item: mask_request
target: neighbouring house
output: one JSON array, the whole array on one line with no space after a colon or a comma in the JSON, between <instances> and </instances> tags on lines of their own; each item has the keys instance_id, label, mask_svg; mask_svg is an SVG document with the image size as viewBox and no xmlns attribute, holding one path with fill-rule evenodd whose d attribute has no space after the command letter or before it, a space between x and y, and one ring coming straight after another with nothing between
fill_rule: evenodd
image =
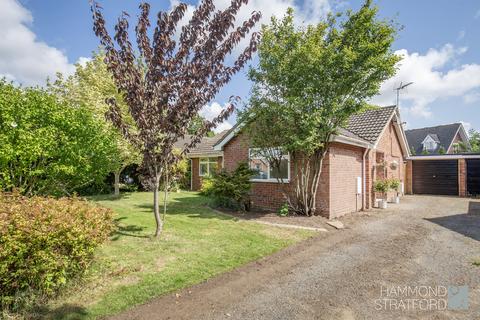
<instances>
[{"instance_id":1,"label":"neighbouring house","mask_svg":"<svg viewBox=\"0 0 480 320\"><path fill-rule=\"evenodd\" d=\"M406 193L413 194L448 195L453 196L461 196L480 195L480 154L470 153L470 144L466 131L460 122L446 125L408 130L405 132L411 151L411 156L407 159L406 182L405 188Z\"/></svg>"},{"instance_id":2,"label":"neighbouring house","mask_svg":"<svg viewBox=\"0 0 480 320\"><path fill-rule=\"evenodd\" d=\"M468 136L466 131L461 123L450 124L407 130L405 132L410 148L410 153L413 155L419 155L452 154L467 152L470 146Z\"/></svg>"},{"instance_id":3,"label":"neighbouring house","mask_svg":"<svg viewBox=\"0 0 480 320\"><path fill-rule=\"evenodd\" d=\"M317 197L317 207L324 216L331 218L373 207L376 196L373 191L374 180L388 178L398 178L403 184L405 175L405 160L408 156L409 150L398 108L393 106L367 110L351 117L345 128L340 128L337 135L332 138L332 143L324 161ZM285 156L285 164L277 171L271 170L268 164L255 154L254 149L249 144L249 138L241 131L241 125L237 125L227 132L223 132L210 138L204 138L200 144L187 155L191 160L192 175L191 190L200 190L202 177L208 175L221 168L229 171L234 170L243 160L259 173L252 180L251 198L253 207L269 210L276 210L286 202L276 178L281 177L289 186L293 179L290 175L293 166L288 155Z\"/></svg>"}]
</instances>

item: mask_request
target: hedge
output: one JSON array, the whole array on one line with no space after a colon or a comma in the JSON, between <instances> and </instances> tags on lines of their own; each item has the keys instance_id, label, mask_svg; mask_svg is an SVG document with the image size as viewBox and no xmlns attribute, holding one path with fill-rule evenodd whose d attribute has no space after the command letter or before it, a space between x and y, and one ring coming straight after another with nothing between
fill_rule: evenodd
<instances>
[{"instance_id":1,"label":"hedge","mask_svg":"<svg viewBox=\"0 0 480 320\"><path fill-rule=\"evenodd\" d=\"M59 199L38 197L27 198L18 194L0 194L0 303L4 308L19 303L14 299L27 293L36 296L48 297L53 295L70 279L86 270L92 259L95 248L108 239L113 229L112 210L94 206L86 201L78 198L63 198Z\"/></svg>"}]
</instances>

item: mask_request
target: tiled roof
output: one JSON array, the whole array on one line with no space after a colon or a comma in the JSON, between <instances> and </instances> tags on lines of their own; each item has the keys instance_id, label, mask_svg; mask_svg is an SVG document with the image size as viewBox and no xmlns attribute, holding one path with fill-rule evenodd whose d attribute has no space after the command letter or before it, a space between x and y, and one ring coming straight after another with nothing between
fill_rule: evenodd
<instances>
[{"instance_id":1,"label":"tiled roof","mask_svg":"<svg viewBox=\"0 0 480 320\"><path fill-rule=\"evenodd\" d=\"M422 143L429 134L438 144L438 148L434 151L428 153L433 154L437 154L441 146L447 151L461 125L460 123L452 123L454 124L442 125L433 127L429 127L407 130L405 132L410 148L415 150L416 155L420 155L423 151L423 147Z\"/></svg>"},{"instance_id":2,"label":"tiled roof","mask_svg":"<svg viewBox=\"0 0 480 320\"><path fill-rule=\"evenodd\" d=\"M376 143L387 123L396 109L396 106L391 106L387 107L383 107L365 111L361 113L351 116L345 128L339 128L338 135L364 142L372 144ZM232 132L238 128L238 123L222 136L226 138ZM221 142L222 138L219 138L217 144Z\"/></svg>"},{"instance_id":3,"label":"tiled roof","mask_svg":"<svg viewBox=\"0 0 480 320\"><path fill-rule=\"evenodd\" d=\"M366 143L370 143L370 142L360 137L352 132L348 130L343 128L339 128L338 131L338 135L349 138L352 138Z\"/></svg>"},{"instance_id":4,"label":"tiled roof","mask_svg":"<svg viewBox=\"0 0 480 320\"><path fill-rule=\"evenodd\" d=\"M217 155L221 154L221 152L214 150L213 147L229 130L226 130L216 134L212 137L204 137L198 145L189 151L188 156L205 155ZM175 144L175 147L179 149L183 149L185 145L191 141L192 135L187 135L182 139L178 140Z\"/></svg>"},{"instance_id":5,"label":"tiled roof","mask_svg":"<svg viewBox=\"0 0 480 320\"><path fill-rule=\"evenodd\" d=\"M392 113L396 110L396 106L390 106L370 110L351 116L346 127L347 130L353 133L363 139L373 144L377 141L387 123L391 119Z\"/></svg>"}]
</instances>

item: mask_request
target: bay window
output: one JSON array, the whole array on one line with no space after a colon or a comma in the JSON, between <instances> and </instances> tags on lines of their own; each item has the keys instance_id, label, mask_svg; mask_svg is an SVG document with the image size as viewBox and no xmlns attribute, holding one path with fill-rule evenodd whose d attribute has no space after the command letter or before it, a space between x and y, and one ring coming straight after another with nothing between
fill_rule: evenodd
<instances>
[{"instance_id":1,"label":"bay window","mask_svg":"<svg viewBox=\"0 0 480 320\"><path fill-rule=\"evenodd\" d=\"M252 181L257 181L276 182L281 181L288 182L290 178L290 158L288 154L283 154L282 153L280 157L280 151L274 150L272 152L278 152L277 156L281 159L279 168L275 168L270 165L265 156L265 152L263 150L256 148L249 148L249 162L250 168L256 171L256 175L252 177Z\"/></svg>"},{"instance_id":2,"label":"bay window","mask_svg":"<svg viewBox=\"0 0 480 320\"><path fill-rule=\"evenodd\" d=\"M210 157L212 158L200 158L199 161L199 175L202 176L209 176L213 175L216 171L218 166L218 158L214 157Z\"/></svg>"}]
</instances>

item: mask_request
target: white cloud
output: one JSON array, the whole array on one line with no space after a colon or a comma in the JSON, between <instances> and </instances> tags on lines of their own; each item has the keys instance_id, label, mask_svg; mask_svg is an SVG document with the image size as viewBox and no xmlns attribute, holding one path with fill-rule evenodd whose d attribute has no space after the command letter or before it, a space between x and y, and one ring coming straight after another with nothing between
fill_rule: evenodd
<instances>
[{"instance_id":1,"label":"white cloud","mask_svg":"<svg viewBox=\"0 0 480 320\"><path fill-rule=\"evenodd\" d=\"M465 35L466 35L466 31L465 30L461 30L458 34L457 36L457 40L461 40L464 39Z\"/></svg>"},{"instance_id":2,"label":"white cloud","mask_svg":"<svg viewBox=\"0 0 480 320\"><path fill-rule=\"evenodd\" d=\"M305 0L302 5L298 6L298 1L294 0L250 0L247 5L243 5L236 16L235 25L238 26L251 17L252 12L256 11L261 12L262 18L256 25L252 32L259 32L262 23L268 23L273 16L282 18L290 6L295 10L295 18L297 24L305 23L309 24L318 22L324 18L327 13L331 11L331 7L328 0ZM177 28L177 39L182 26L188 23L195 9L194 5L188 5L187 10L184 17ZM250 37L246 36L234 50L233 55L238 55L248 44ZM221 10L226 8L231 4L231 0L214 0L215 8ZM178 0L170 0L170 10L181 1ZM345 5L342 1L338 6Z\"/></svg>"},{"instance_id":3,"label":"white cloud","mask_svg":"<svg viewBox=\"0 0 480 320\"><path fill-rule=\"evenodd\" d=\"M475 14L474 18L476 19L480 18L480 8Z\"/></svg>"},{"instance_id":4,"label":"white cloud","mask_svg":"<svg viewBox=\"0 0 480 320\"><path fill-rule=\"evenodd\" d=\"M217 117L225 107L226 106L221 106L218 102L214 102L210 104L203 107L201 111L199 113L202 117L210 121ZM218 125L213 131L217 133L232 128L232 124L227 121L224 121L224 122Z\"/></svg>"},{"instance_id":5,"label":"white cloud","mask_svg":"<svg viewBox=\"0 0 480 320\"><path fill-rule=\"evenodd\" d=\"M38 40L35 35L29 28L33 20L32 14L16 0L0 0L0 68L0 76L5 76L10 80L27 85L43 85L47 77L53 78L57 72L61 72L68 75L74 71L74 66L68 62L68 59L63 52Z\"/></svg>"},{"instance_id":6,"label":"white cloud","mask_svg":"<svg viewBox=\"0 0 480 320\"><path fill-rule=\"evenodd\" d=\"M87 63L91 61L92 59L89 57L81 57L77 60L77 64L78 64L83 67L85 67Z\"/></svg>"},{"instance_id":7,"label":"white cloud","mask_svg":"<svg viewBox=\"0 0 480 320\"><path fill-rule=\"evenodd\" d=\"M480 64L466 64L448 69L451 63L455 63L459 56L466 52L467 48L456 48L448 43L440 49L430 49L427 53L423 55L417 52L409 53L406 49L398 50L396 53L402 56L403 60L399 63L399 69L395 77L385 82L382 86L380 95L374 98L372 102L381 105L390 105L395 103L395 95L394 88L398 86L402 81L404 83L412 81L415 83L401 93L401 103L408 101L411 106L402 110L414 116L430 117L432 113L431 108L436 100L452 97L465 97L480 88Z\"/></svg>"}]
</instances>

